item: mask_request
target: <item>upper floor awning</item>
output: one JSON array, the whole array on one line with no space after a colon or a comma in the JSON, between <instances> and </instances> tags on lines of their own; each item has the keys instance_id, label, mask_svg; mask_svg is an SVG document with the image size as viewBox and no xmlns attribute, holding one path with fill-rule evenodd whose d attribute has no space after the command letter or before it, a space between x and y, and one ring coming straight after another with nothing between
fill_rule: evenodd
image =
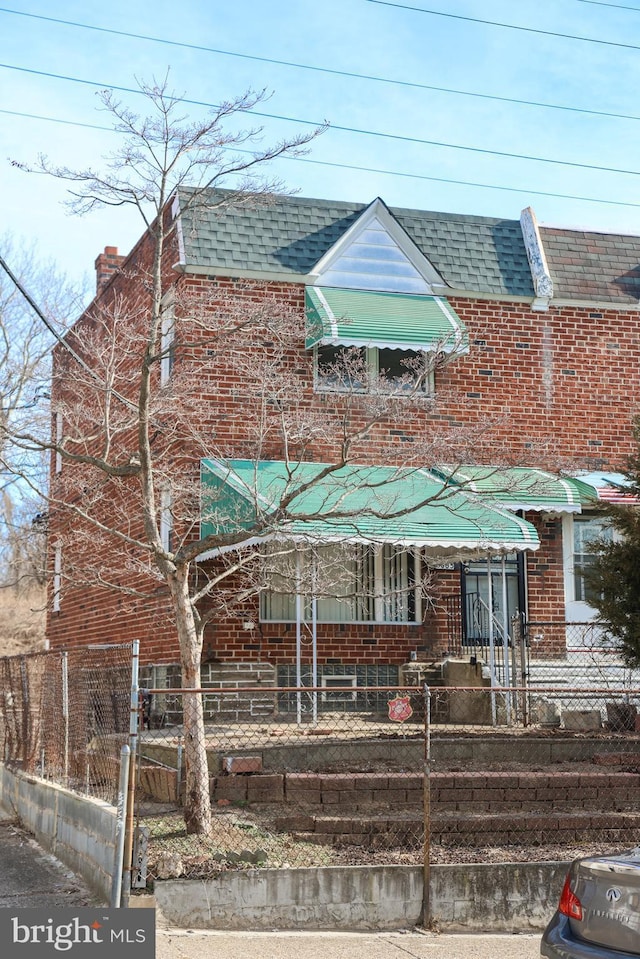
<instances>
[{"instance_id":1,"label":"upper floor awning","mask_svg":"<svg viewBox=\"0 0 640 959\"><path fill-rule=\"evenodd\" d=\"M308 349L320 344L365 347L391 348L405 350L445 352L461 351L466 348L466 330L462 320L444 298L428 295L394 293L323 287L305 287L305 304L307 323L306 345Z\"/></svg>"}]
</instances>

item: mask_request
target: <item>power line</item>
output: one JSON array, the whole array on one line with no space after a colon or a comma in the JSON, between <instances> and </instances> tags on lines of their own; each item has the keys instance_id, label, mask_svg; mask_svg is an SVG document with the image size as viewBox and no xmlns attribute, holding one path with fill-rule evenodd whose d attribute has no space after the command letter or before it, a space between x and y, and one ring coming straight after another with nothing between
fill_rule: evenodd
<instances>
[{"instance_id":1,"label":"power line","mask_svg":"<svg viewBox=\"0 0 640 959\"><path fill-rule=\"evenodd\" d=\"M108 132L113 132L113 128L79 121L74 121L53 117L48 117L41 115L3 109L0 109L0 114L55 123L65 125L74 126Z\"/></svg>"},{"instance_id":2,"label":"power line","mask_svg":"<svg viewBox=\"0 0 640 959\"><path fill-rule=\"evenodd\" d=\"M558 159L527 154L522 154L446 142L364 129L331 123L329 127L331 130L419 145L432 146L477 154L529 161L574 168L634 176L640 176L640 171ZM112 85L11 65L0 63L0 68L12 70L55 79L140 95L142 91L138 89ZM264 119L272 119L316 127L322 126L324 121L319 121L268 113L250 109L247 114ZM181 103L215 109L216 105L209 102L186 98L178 98Z\"/></svg>"},{"instance_id":3,"label":"power line","mask_svg":"<svg viewBox=\"0 0 640 959\"><path fill-rule=\"evenodd\" d=\"M0 13L6 13L82 29L160 44L274 65L315 72L351 79L356 79L413 89L435 92L539 108L572 112L615 119L640 121L640 115L624 114L532 100L516 98L421 83L369 74L365 74L308 64L254 55L152 36L113 29L80 22L44 16L0 7ZM595 2L595 0L583 0L583 2Z\"/></svg>"},{"instance_id":4,"label":"power line","mask_svg":"<svg viewBox=\"0 0 640 959\"><path fill-rule=\"evenodd\" d=\"M606 7L631 11L640 13L640 8L624 5L613 3L606 3L601 0L577 0L580 2Z\"/></svg>"},{"instance_id":5,"label":"power line","mask_svg":"<svg viewBox=\"0 0 640 959\"><path fill-rule=\"evenodd\" d=\"M284 159L313 164L372 173L410 178L453 185L460 185L483 189L488 189L516 193L521 193L560 199L564 199L635 208L640 208L640 204L627 201L620 201L543 191L533 189L481 183L474 181L459 180L451 178L437 177L424 174L417 174L344 164L331 161L321 161L308 158L282 157Z\"/></svg>"},{"instance_id":6,"label":"power line","mask_svg":"<svg viewBox=\"0 0 640 959\"><path fill-rule=\"evenodd\" d=\"M557 199L566 199L608 205L636 208L640 208L640 204L626 201L551 192L522 187L513 187L433 176L422 174L342 163L335 161L321 160L304 157L284 156L279 159L341 169L434 182L507 192L542 196ZM39 115L0 109L0 115L4 114L42 121L89 128L109 132L115 132L112 127L100 126ZM239 149L235 152L253 155L250 151Z\"/></svg>"},{"instance_id":7,"label":"power line","mask_svg":"<svg viewBox=\"0 0 640 959\"><path fill-rule=\"evenodd\" d=\"M67 341L65 337L61 335L10 268L2 256L0 254L0 266L4 271L39 319L56 340L85 371L95 380L99 382L99 377L95 370L90 367L82 357ZM137 405L129 400L116 390L111 390L111 394L131 410L137 411Z\"/></svg>"},{"instance_id":8,"label":"power line","mask_svg":"<svg viewBox=\"0 0 640 959\"><path fill-rule=\"evenodd\" d=\"M552 37L632 50L640 50L640 45L631 44L551 31L484 19L449 13L399 3L395 3L390 0L366 0L369 2L390 7L441 17L517 31Z\"/></svg>"}]
</instances>

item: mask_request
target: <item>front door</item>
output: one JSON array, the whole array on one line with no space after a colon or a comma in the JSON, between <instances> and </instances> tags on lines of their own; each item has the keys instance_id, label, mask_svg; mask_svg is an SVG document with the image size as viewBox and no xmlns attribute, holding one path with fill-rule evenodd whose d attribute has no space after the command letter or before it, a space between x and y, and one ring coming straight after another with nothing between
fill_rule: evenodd
<instances>
[{"instance_id":1,"label":"front door","mask_svg":"<svg viewBox=\"0 0 640 959\"><path fill-rule=\"evenodd\" d=\"M492 557L490 564L485 560L465 564L462 573L463 619L463 643L468 646L483 646L489 643L492 628L493 639L496 645L504 643L505 634L511 636L511 619L522 607L519 568L519 563L514 553L504 557Z\"/></svg>"}]
</instances>

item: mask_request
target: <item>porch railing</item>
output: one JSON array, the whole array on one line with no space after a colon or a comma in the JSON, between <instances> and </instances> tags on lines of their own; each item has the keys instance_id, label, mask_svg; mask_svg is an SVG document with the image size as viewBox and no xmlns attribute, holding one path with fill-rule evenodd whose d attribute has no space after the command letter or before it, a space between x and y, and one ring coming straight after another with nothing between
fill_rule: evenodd
<instances>
[{"instance_id":1,"label":"porch railing","mask_svg":"<svg viewBox=\"0 0 640 959\"><path fill-rule=\"evenodd\" d=\"M469 593L463 599L458 593L445 597L448 647L454 655L464 656L492 667L495 683L512 685L521 683L528 675L529 650L527 641L528 635L522 624L519 614L512 618L506 638L503 621L490 611L488 605L478 593Z\"/></svg>"}]
</instances>

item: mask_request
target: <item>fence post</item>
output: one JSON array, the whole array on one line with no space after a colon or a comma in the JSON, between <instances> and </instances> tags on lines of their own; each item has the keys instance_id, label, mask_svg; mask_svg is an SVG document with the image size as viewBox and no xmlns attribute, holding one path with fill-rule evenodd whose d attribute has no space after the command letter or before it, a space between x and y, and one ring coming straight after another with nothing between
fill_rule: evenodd
<instances>
[{"instance_id":1,"label":"fence post","mask_svg":"<svg viewBox=\"0 0 640 959\"><path fill-rule=\"evenodd\" d=\"M30 699L29 682L25 657L21 655L20 662L21 685L22 701L21 729L22 743L22 768L26 771L30 771L30 731L31 727L30 720Z\"/></svg>"},{"instance_id":2,"label":"fence post","mask_svg":"<svg viewBox=\"0 0 640 959\"><path fill-rule=\"evenodd\" d=\"M431 714L430 691L426 683L424 689L424 712L425 718L424 741L423 786L423 894L422 927L429 929L431 924L431 906L430 897L431 875L431 798L430 789L431 757L431 745L430 738Z\"/></svg>"},{"instance_id":3,"label":"fence post","mask_svg":"<svg viewBox=\"0 0 640 959\"><path fill-rule=\"evenodd\" d=\"M133 848L136 760L138 752L139 700L139 640L134 640L132 644L132 665L129 734L130 755L125 826L125 837L123 871L123 878L121 903L124 908L128 907L130 895Z\"/></svg>"},{"instance_id":4,"label":"fence post","mask_svg":"<svg viewBox=\"0 0 640 959\"><path fill-rule=\"evenodd\" d=\"M518 696L520 707L520 716L522 724L526 728L529 724L527 693L525 687L528 686L529 680L527 665L527 659L526 636L524 622L522 614L518 613L513 616L513 651L516 658L518 670L517 683L522 689Z\"/></svg>"},{"instance_id":5,"label":"fence post","mask_svg":"<svg viewBox=\"0 0 640 959\"><path fill-rule=\"evenodd\" d=\"M121 903L123 871L125 844L127 797L130 765L130 747L126 743L121 747L120 774L117 807L116 838L112 878L110 907L115 908L120 907Z\"/></svg>"}]
</instances>

